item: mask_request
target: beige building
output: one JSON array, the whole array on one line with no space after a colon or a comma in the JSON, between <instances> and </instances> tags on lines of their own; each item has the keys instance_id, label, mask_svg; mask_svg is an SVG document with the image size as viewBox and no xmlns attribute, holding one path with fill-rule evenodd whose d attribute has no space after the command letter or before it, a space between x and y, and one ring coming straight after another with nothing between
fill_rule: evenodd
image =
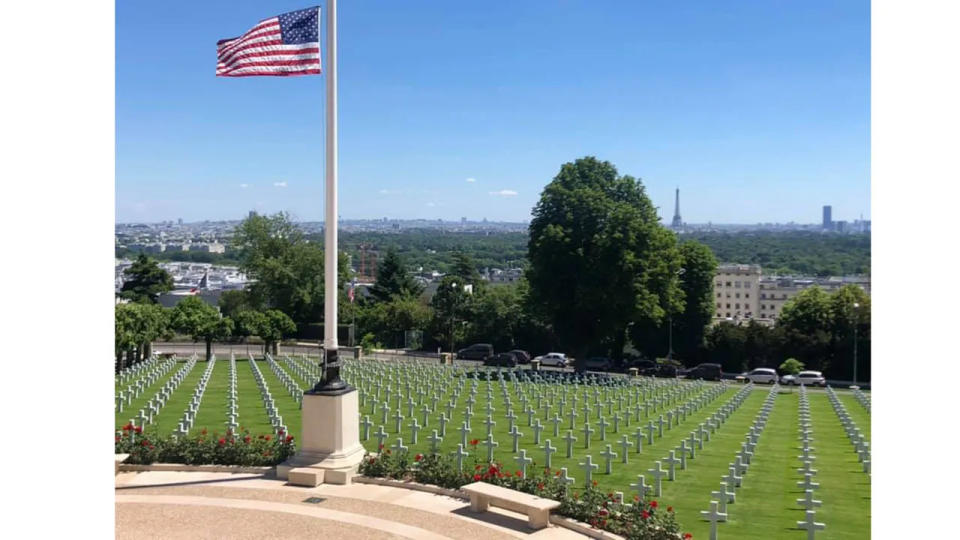
<instances>
[{"instance_id":1,"label":"beige building","mask_svg":"<svg viewBox=\"0 0 960 540\"><path fill-rule=\"evenodd\" d=\"M718 266L714 283L715 319L748 319L758 317L758 294L761 277L761 268L757 265L738 265L729 264Z\"/></svg>"},{"instance_id":2,"label":"beige building","mask_svg":"<svg viewBox=\"0 0 960 540\"><path fill-rule=\"evenodd\" d=\"M775 276L763 277L760 265L723 264L718 266L714 282L715 322L726 320L740 321L754 319L761 323L772 324L779 318L784 304L805 288L816 285L831 292L845 285L855 284L870 293L870 278L861 276L820 278L789 276Z\"/></svg>"}]
</instances>

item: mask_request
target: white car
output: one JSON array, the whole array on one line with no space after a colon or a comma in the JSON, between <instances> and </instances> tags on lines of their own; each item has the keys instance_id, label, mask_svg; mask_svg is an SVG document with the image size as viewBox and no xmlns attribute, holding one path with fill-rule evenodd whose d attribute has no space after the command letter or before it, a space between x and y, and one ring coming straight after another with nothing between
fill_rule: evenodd
<instances>
[{"instance_id":1,"label":"white car","mask_svg":"<svg viewBox=\"0 0 960 540\"><path fill-rule=\"evenodd\" d=\"M826 386L826 382L820 371L802 371L795 376L788 376L784 377L784 384L797 385L809 385Z\"/></svg>"},{"instance_id":2,"label":"white car","mask_svg":"<svg viewBox=\"0 0 960 540\"><path fill-rule=\"evenodd\" d=\"M542 366L566 367L568 363L568 359L564 353L551 352L545 355L539 356L533 359L539 361Z\"/></svg>"},{"instance_id":3,"label":"white car","mask_svg":"<svg viewBox=\"0 0 960 540\"><path fill-rule=\"evenodd\" d=\"M757 368L745 374L745 377L756 384L773 384L778 380L778 376L775 370L771 368Z\"/></svg>"}]
</instances>

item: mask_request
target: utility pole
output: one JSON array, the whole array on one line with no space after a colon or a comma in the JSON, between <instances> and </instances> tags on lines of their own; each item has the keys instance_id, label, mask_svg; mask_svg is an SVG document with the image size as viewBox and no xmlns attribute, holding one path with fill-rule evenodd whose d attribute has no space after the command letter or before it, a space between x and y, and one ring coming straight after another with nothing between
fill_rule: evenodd
<instances>
[{"instance_id":1,"label":"utility pole","mask_svg":"<svg viewBox=\"0 0 960 540\"><path fill-rule=\"evenodd\" d=\"M859 318L859 303L853 303L854 311L854 325L853 362L853 385L856 386L857 384L857 343L858 339L857 335Z\"/></svg>"}]
</instances>

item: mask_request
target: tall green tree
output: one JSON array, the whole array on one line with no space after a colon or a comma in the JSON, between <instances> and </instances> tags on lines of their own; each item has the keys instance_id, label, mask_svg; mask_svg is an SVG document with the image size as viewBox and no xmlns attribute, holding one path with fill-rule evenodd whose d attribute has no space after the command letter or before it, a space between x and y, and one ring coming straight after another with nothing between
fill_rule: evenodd
<instances>
[{"instance_id":1,"label":"tall green tree","mask_svg":"<svg viewBox=\"0 0 960 540\"><path fill-rule=\"evenodd\" d=\"M783 306L777 325L783 335L784 345L789 355L804 363L808 369L825 371L830 367L833 318L829 294L819 287L813 286L801 291Z\"/></svg>"},{"instance_id":2,"label":"tall green tree","mask_svg":"<svg viewBox=\"0 0 960 540\"><path fill-rule=\"evenodd\" d=\"M544 189L533 213L528 247L530 264L527 274L532 300L548 318L563 346L572 351L579 364L590 354L603 352L619 358L622 354L630 322L651 325L662 324L670 311L677 312L683 307L677 274L682 262L673 234L660 225L656 210L639 180L627 175L620 176L612 163L588 157L563 165L557 176Z\"/></svg>"},{"instance_id":3,"label":"tall green tree","mask_svg":"<svg viewBox=\"0 0 960 540\"><path fill-rule=\"evenodd\" d=\"M684 241L679 247L682 267L684 271L680 278L680 285L683 295L683 310L673 316L673 338L674 350L680 358L694 360L697 352L703 346L706 330L712 321L715 303L713 285L717 264L716 258L708 247L696 241Z\"/></svg>"},{"instance_id":4,"label":"tall green tree","mask_svg":"<svg viewBox=\"0 0 960 540\"><path fill-rule=\"evenodd\" d=\"M222 315L228 317L235 318L240 312L253 309L249 293L245 290L227 290L222 293L219 299L218 304Z\"/></svg>"},{"instance_id":5,"label":"tall green tree","mask_svg":"<svg viewBox=\"0 0 960 540\"><path fill-rule=\"evenodd\" d=\"M854 342L856 338L857 381L870 381L871 307L871 299L863 289L854 285L846 285L830 295L829 304L833 343L832 365L831 376L845 380L853 380L853 357Z\"/></svg>"},{"instance_id":6,"label":"tall green tree","mask_svg":"<svg viewBox=\"0 0 960 540\"><path fill-rule=\"evenodd\" d=\"M172 290L173 286L173 280L170 274L159 266L157 262L141 253L129 268L124 271L125 279L120 293L120 297L139 303L157 303L160 294Z\"/></svg>"},{"instance_id":7,"label":"tall green tree","mask_svg":"<svg viewBox=\"0 0 960 540\"><path fill-rule=\"evenodd\" d=\"M152 342L158 339L170 336L169 311L157 304L145 304L127 303L115 305L115 349L118 370L148 358L152 355ZM126 363L122 360L126 355Z\"/></svg>"},{"instance_id":8,"label":"tall green tree","mask_svg":"<svg viewBox=\"0 0 960 540\"><path fill-rule=\"evenodd\" d=\"M496 351L504 351L517 347L521 344L519 340L520 327L523 322L523 299L521 289L515 285L504 285L487 287L475 292L470 307L469 323L466 329L468 342L491 343Z\"/></svg>"},{"instance_id":9,"label":"tall green tree","mask_svg":"<svg viewBox=\"0 0 960 540\"><path fill-rule=\"evenodd\" d=\"M170 323L172 328L181 333L189 335L196 341L204 340L206 347L206 360L210 359L212 355L212 345L213 341L227 338L231 335L234 327L233 321L229 318L222 317L217 310L196 296L188 296L177 304L171 311Z\"/></svg>"},{"instance_id":10,"label":"tall green tree","mask_svg":"<svg viewBox=\"0 0 960 540\"><path fill-rule=\"evenodd\" d=\"M397 297L404 296L417 297L425 290L408 272L402 258L395 249L390 248L383 259L377 264L376 281L369 291L372 297L379 302L388 302Z\"/></svg>"},{"instance_id":11,"label":"tall green tree","mask_svg":"<svg viewBox=\"0 0 960 540\"><path fill-rule=\"evenodd\" d=\"M473 258L463 250L458 250L453 253L452 260L452 267L449 275L457 277L464 283L476 286L480 284L480 276Z\"/></svg>"},{"instance_id":12,"label":"tall green tree","mask_svg":"<svg viewBox=\"0 0 960 540\"><path fill-rule=\"evenodd\" d=\"M440 281L436 292L431 300L431 306L433 310L433 317L430 325L431 333L441 347L455 351L458 343L462 345L466 335L466 325L472 316L471 309L471 295L464 290L465 283L458 276L446 276Z\"/></svg>"},{"instance_id":13,"label":"tall green tree","mask_svg":"<svg viewBox=\"0 0 960 540\"><path fill-rule=\"evenodd\" d=\"M287 214L279 213L272 216L253 215L247 218L236 228L231 247L237 250L241 261L240 268L253 279L248 288L251 307L261 310L271 308L281 310L298 323L316 322L322 319L324 302L324 254L322 246L306 240L301 230L292 222ZM345 254L338 254L338 278L340 283L346 283L349 277Z\"/></svg>"},{"instance_id":14,"label":"tall green tree","mask_svg":"<svg viewBox=\"0 0 960 540\"><path fill-rule=\"evenodd\" d=\"M405 295L399 295L387 301L373 303L364 310L360 323L362 327L361 334L372 333L375 340L390 348L398 348L406 346L405 341L405 332L413 330L424 331L428 329L433 314L431 308L423 303L417 298Z\"/></svg>"}]
</instances>

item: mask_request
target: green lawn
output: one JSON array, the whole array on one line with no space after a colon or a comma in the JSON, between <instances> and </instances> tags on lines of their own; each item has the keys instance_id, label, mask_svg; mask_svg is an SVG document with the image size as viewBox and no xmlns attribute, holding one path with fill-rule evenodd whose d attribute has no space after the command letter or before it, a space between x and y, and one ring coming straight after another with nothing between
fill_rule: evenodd
<instances>
[{"instance_id":1,"label":"green lawn","mask_svg":"<svg viewBox=\"0 0 960 540\"><path fill-rule=\"evenodd\" d=\"M805 533L794 526L804 513L794 500L803 494L795 485L799 481L798 388L789 393L778 395L735 503L728 506L729 520L718 527L721 537L746 539L803 538ZM569 428L569 417L563 415L558 438L553 435L553 423L545 420L542 408L537 414L545 428L537 446L514 387L508 384L521 436L520 445L535 462L529 469L538 470L545 460L541 447L548 438L558 450L553 456L553 468L566 467L579 488L584 483L584 471L579 465L589 453L600 467L592 475L600 488L633 497L629 487L643 473L649 486L653 483L647 470L664 457L713 413L729 401L743 386L730 384L727 390L648 445L645 438L641 454L631 446L627 465L620 462L622 449L616 442L626 433L632 443L637 425L645 426L649 418L620 423L619 434L607 425L606 441L601 441L595 411L589 421L594 430L589 449L585 448L582 411L584 387L580 386L573 458L566 458L564 436ZM870 479L863 471L825 393L811 390L809 397L815 440L818 489L816 496L823 502L816 519L828 525L823 538L869 538ZM710 492L716 489L768 394L770 387L757 387L715 433L672 483L664 478L661 504L673 506L684 529L698 538L707 538L710 524L699 519L699 511L709 508ZM498 382L479 381L469 439L486 439L486 386L493 383L494 439L500 443L493 456L511 470L516 468L505 404ZM248 360L237 359L239 424L255 435L273 433ZM229 358L218 360L204 395L193 432L203 428L223 433L226 420ZM391 411L383 429L389 433L386 444L391 447L400 437L413 453L429 451L431 430L439 428L439 417L457 384L439 384L438 410L429 413L429 425L420 431L418 444L412 444L410 422L404 395L402 428L398 434L393 417L397 408L396 387L390 402ZM199 361L161 412L152 428L172 432L207 364ZM292 435L301 438L301 416L299 406L264 360L256 362ZM446 453L456 449L472 380L467 380L440 447ZM837 393L863 433L869 438L869 415L848 392ZM121 426L184 364L179 364L115 419ZM376 451L377 440L372 435L382 423L380 410L374 415L372 397L359 411L373 421L369 439L362 442L369 451ZM604 474L604 460L600 455L608 443L617 454L611 474ZM427 377L435 367L410 364L395 373L419 373ZM281 357L277 362L304 390L313 382L302 380ZM650 413L649 420L655 420L668 409L696 398L696 392L670 406ZM466 449L474 456L486 457L486 446ZM414 416L422 423L421 405L417 403ZM524 384L524 392L532 398L533 384ZM703 392L714 387L710 383L697 390ZM567 386L568 400L574 391Z\"/></svg>"}]
</instances>

